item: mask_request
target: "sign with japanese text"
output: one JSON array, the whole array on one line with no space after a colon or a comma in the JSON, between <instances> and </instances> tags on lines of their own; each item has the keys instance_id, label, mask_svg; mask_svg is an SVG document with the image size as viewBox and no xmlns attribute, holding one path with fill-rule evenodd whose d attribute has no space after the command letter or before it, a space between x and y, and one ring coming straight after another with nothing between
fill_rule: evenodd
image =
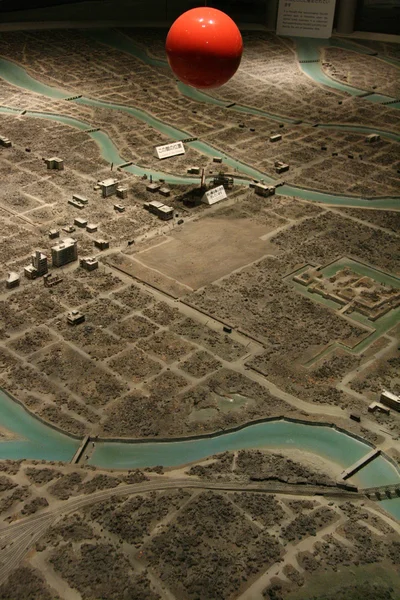
<instances>
[{"instance_id":1,"label":"sign with japanese text","mask_svg":"<svg viewBox=\"0 0 400 600\"><path fill-rule=\"evenodd\" d=\"M280 0L277 21L277 34L280 35L304 37L317 38L327 38L331 37L335 10L336 0Z\"/></svg>"},{"instance_id":2,"label":"sign with japanese text","mask_svg":"<svg viewBox=\"0 0 400 600\"><path fill-rule=\"evenodd\" d=\"M217 187L209 190L205 192L203 199L203 202L210 205L227 198L227 197L224 186L222 185L221 185Z\"/></svg>"},{"instance_id":3,"label":"sign with japanese text","mask_svg":"<svg viewBox=\"0 0 400 600\"><path fill-rule=\"evenodd\" d=\"M156 147L156 152L159 159L162 159L178 155L185 154L185 149L183 143L180 141L175 142L165 145Z\"/></svg>"}]
</instances>

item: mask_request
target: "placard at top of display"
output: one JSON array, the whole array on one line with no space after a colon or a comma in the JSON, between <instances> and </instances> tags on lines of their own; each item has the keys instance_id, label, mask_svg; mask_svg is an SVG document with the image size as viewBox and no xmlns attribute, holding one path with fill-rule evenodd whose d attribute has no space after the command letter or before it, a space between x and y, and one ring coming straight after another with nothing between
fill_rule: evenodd
<instances>
[{"instance_id":1,"label":"placard at top of display","mask_svg":"<svg viewBox=\"0 0 400 600\"><path fill-rule=\"evenodd\" d=\"M327 38L331 37L335 10L336 0L280 0L277 21L277 34L281 35L316 38Z\"/></svg>"},{"instance_id":2,"label":"placard at top of display","mask_svg":"<svg viewBox=\"0 0 400 600\"><path fill-rule=\"evenodd\" d=\"M227 197L224 186L222 185L221 185L217 187L210 190L206 191L202 199L204 203L211 205L222 200L227 198Z\"/></svg>"},{"instance_id":3,"label":"placard at top of display","mask_svg":"<svg viewBox=\"0 0 400 600\"><path fill-rule=\"evenodd\" d=\"M183 143L180 141L156 147L157 158L162 159L167 158L173 156L180 155L185 153L185 149Z\"/></svg>"}]
</instances>

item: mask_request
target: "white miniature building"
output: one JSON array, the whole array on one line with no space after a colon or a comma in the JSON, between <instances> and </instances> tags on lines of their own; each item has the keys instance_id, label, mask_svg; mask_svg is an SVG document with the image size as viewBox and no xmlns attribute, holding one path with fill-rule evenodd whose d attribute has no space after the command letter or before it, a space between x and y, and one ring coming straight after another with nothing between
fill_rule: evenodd
<instances>
[{"instance_id":1,"label":"white miniature building","mask_svg":"<svg viewBox=\"0 0 400 600\"><path fill-rule=\"evenodd\" d=\"M86 219L80 218L75 218L74 220L74 224L78 227L82 228L86 228L88 222Z\"/></svg>"},{"instance_id":2,"label":"white miniature building","mask_svg":"<svg viewBox=\"0 0 400 600\"><path fill-rule=\"evenodd\" d=\"M373 413L376 411L378 411L388 415L390 414L390 409L386 406L383 404L379 402L372 402L368 407L368 412L372 412Z\"/></svg>"},{"instance_id":3,"label":"white miniature building","mask_svg":"<svg viewBox=\"0 0 400 600\"><path fill-rule=\"evenodd\" d=\"M96 239L98 240L94 240L94 246L100 250L105 250L109 248L109 241L102 239Z\"/></svg>"},{"instance_id":4,"label":"white miniature building","mask_svg":"<svg viewBox=\"0 0 400 600\"><path fill-rule=\"evenodd\" d=\"M169 197L171 193L171 190L166 186L164 186L160 188L159 191L160 194L165 197Z\"/></svg>"},{"instance_id":5,"label":"white miniature building","mask_svg":"<svg viewBox=\"0 0 400 600\"><path fill-rule=\"evenodd\" d=\"M187 168L187 171L189 174L198 175L200 174L200 167L194 166Z\"/></svg>"},{"instance_id":6,"label":"white miniature building","mask_svg":"<svg viewBox=\"0 0 400 600\"><path fill-rule=\"evenodd\" d=\"M159 218L164 221L169 220L173 218L174 209L171 207L166 205L162 205L158 210L157 213Z\"/></svg>"},{"instance_id":7,"label":"white miniature building","mask_svg":"<svg viewBox=\"0 0 400 600\"><path fill-rule=\"evenodd\" d=\"M118 186L116 191L117 195L118 198L122 199L126 199L128 196L128 187L120 186Z\"/></svg>"},{"instance_id":8,"label":"white miniature building","mask_svg":"<svg viewBox=\"0 0 400 600\"><path fill-rule=\"evenodd\" d=\"M275 161L275 169L278 174L284 173L285 172L289 170L289 165L280 161Z\"/></svg>"},{"instance_id":9,"label":"white miniature building","mask_svg":"<svg viewBox=\"0 0 400 600\"><path fill-rule=\"evenodd\" d=\"M88 200L84 197L78 194L73 194L72 199L75 200L81 204L85 205L88 204Z\"/></svg>"},{"instance_id":10,"label":"white miniature building","mask_svg":"<svg viewBox=\"0 0 400 600\"><path fill-rule=\"evenodd\" d=\"M274 142L281 141L282 139L282 135L280 134L277 134L270 136L270 142Z\"/></svg>"},{"instance_id":11,"label":"white miniature building","mask_svg":"<svg viewBox=\"0 0 400 600\"><path fill-rule=\"evenodd\" d=\"M80 266L88 271L93 271L93 270L97 269L99 264L97 259L94 257L85 257L80 259Z\"/></svg>"},{"instance_id":12,"label":"white miniature building","mask_svg":"<svg viewBox=\"0 0 400 600\"><path fill-rule=\"evenodd\" d=\"M10 272L7 277L6 283L6 287L7 289L11 289L16 287L19 286L20 282L20 277L18 273L16 272Z\"/></svg>"},{"instance_id":13,"label":"white miniature building","mask_svg":"<svg viewBox=\"0 0 400 600\"><path fill-rule=\"evenodd\" d=\"M262 183L256 183L254 187L255 193L258 195L266 197L270 196L275 194L275 187L273 186L268 186Z\"/></svg>"},{"instance_id":14,"label":"white miniature building","mask_svg":"<svg viewBox=\"0 0 400 600\"><path fill-rule=\"evenodd\" d=\"M74 261L78 259L77 245L77 241L72 238L66 238L51 248L52 256L52 264L56 267L60 267L64 265Z\"/></svg>"},{"instance_id":15,"label":"white miniature building","mask_svg":"<svg viewBox=\"0 0 400 600\"><path fill-rule=\"evenodd\" d=\"M400 397L389 391L385 390L383 390L380 397L380 402L384 405L394 409L394 410L399 411L400 411Z\"/></svg>"},{"instance_id":16,"label":"white miniature building","mask_svg":"<svg viewBox=\"0 0 400 600\"><path fill-rule=\"evenodd\" d=\"M154 214L158 214L159 209L165 205L161 202L156 200L149 203L148 204L148 211Z\"/></svg>"},{"instance_id":17,"label":"white miniature building","mask_svg":"<svg viewBox=\"0 0 400 600\"><path fill-rule=\"evenodd\" d=\"M374 143L380 141L380 135L378 134L368 134L370 135L366 136L365 141L368 143Z\"/></svg>"},{"instance_id":18,"label":"white miniature building","mask_svg":"<svg viewBox=\"0 0 400 600\"><path fill-rule=\"evenodd\" d=\"M48 169L63 170L64 168L64 162L61 158L55 157L50 157L52 158L44 159Z\"/></svg>"},{"instance_id":19,"label":"white miniature building","mask_svg":"<svg viewBox=\"0 0 400 600\"><path fill-rule=\"evenodd\" d=\"M31 257L31 264L24 268L24 273L26 277L30 279L34 279L43 275L48 272L48 260L46 255L40 251L35 251Z\"/></svg>"},{"instance_id":20,"label":"white miniature building","mask_svg":"<svg viewBox=\"0 0 400 600\"><path fill-rule=\"evenodd\" d=\"M111 178L109 178L102 181L100 181L98 185L99 185L102 192L102 197L107 197L116 194L118 185L119 184L118 180Z\"/></svg>"},{"instance_id":21,"label":"white miniature building","mask_svg":"<svg viewBox=\"0 0 400 600\"><path fill-rule=\"evenodd\" d=\"M3 136L0 136L0 146L6 147L10 147L12 146L12 142L7 138Z\"/></svg>"},{"instance_id":22,"label":"white miniature building","mask_svg":"<svg viewBox=\"0 0 400 600\"><path fill-rule=\"evenodd\" d=\"M67 323L70 325L74 326L81 323L85 321L85 315L76 310L73 310L67 314Z\"/></svg>"},{"instance_id":23,"label":"white miniature building","mask_svg":"<svg viewBox=\"0 0 400 600\"><path fill-rule=\"evenodd\" d=\"M152 193L156 192L161 188L161 184L153 182L150 183L146 185L146 191L152 192Z\"/></svg>"}]
</instances>

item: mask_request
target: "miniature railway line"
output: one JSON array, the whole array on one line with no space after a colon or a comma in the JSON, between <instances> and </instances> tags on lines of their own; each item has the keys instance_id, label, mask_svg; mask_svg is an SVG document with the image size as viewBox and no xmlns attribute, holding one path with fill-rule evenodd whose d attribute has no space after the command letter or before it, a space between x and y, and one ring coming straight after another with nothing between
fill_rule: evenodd
<instances>
[{"instance_id":1,"label":"miniature railway line","mask_svg":"<svg viewBox=\"0 0 400 600\"><path fill-rule=\"evenodd\" d=\"M47 510L39 515L28 517L6 527L0 528L0 548L1 552L0 565L0 584L4 582L12 571L21 563L29 550L58 518L89 505L106 500L114 496L120 496L172 489L191 489L210 490L226 492L246 492L264 494L278 493L282 494L321 495L344 498L363 498L361 494L338 489L313 486L288 486L272 484L258 483L241 484L237 482L207 482L185 479L181 479L166 481L160 478L159 480L136 484L129 484L68 500L61 505L54 509Z\"/></svg>"}]
</instances>

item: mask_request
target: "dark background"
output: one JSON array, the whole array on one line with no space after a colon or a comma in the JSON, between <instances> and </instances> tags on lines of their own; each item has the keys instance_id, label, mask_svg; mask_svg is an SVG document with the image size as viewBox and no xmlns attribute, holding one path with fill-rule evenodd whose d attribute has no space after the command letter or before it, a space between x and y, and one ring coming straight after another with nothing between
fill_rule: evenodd
<instances>
[{"instance_id":1,"label":"dark background","mask_svg":"<svg viewBox=\"0 0 400 600\"><path fill-rule=\"evenodd\" d=\"M129 24L148 22L159 23L171 22L184 11L197 6L204 6L205 2L193 0L0 0L0 22L11 22L70 21L86 23L93 20L105 22L129 21ZM400 0L358 0L356 30L400 34ZM277 6L277 0L208 0L207 5L223 10L239 23L250 23L266 25L270 28L274 29Z\"/></svg>"}]
</instances>

